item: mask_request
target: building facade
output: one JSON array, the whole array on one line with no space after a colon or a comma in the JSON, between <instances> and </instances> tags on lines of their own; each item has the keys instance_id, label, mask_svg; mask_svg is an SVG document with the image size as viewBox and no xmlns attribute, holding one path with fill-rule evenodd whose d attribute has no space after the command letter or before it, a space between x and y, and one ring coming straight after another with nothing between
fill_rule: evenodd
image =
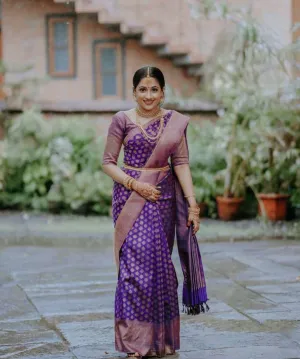
<instances>
[{"instance_id":1,"label":"building facade","mask_svg":"<svg viewBox=\"0 0 300 359\"><path fill-rule=\"evenodd\" d=\"M153 65L163 69L168 84L179 96L188 97L196 92L200 81L200 67L209 56L217 38L225 24L218 20L206 20L193 17L188 4L199 0L72 0L2 0L1 32L2 46L0 53L4 62L11 67L29 66L31 70L21 76L31 76L47 80L40 86L35 99L45 108L66 111L112 111L130 107L132 96L132 77L136 69L145 65ZM292 40L291 29L293 22L299 21L300 0L252 0L252 5L254 13L260 21L274 30L280 42L286 44ZM234 5L241 6L249 3L249 0L229 0ZM197 107L204 110L214 110L210 105L201 104ZM13 75L7 74L6 81L14 81Z\"/></svg>"}]
</instances>

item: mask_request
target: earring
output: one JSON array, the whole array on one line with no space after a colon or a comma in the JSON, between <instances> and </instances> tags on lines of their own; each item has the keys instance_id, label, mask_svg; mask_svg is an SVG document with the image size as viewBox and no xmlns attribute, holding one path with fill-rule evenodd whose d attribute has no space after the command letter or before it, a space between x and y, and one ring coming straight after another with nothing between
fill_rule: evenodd
<instances>
[{"instance_id":1,"label":"earring","mask_svg":"<svg viewBox=\"0 0 300 359\"><path fill-rule=\"evenodd\" d=\"M164 97L160 102L159 105L161 108L163 106L165 99Z\"/></svg>"}]
</instances>

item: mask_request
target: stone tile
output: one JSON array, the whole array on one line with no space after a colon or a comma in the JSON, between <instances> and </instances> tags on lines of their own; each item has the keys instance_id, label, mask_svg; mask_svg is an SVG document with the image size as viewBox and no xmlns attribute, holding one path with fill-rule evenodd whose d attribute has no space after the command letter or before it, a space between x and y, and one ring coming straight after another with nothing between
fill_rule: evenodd
<instances>
[{"instance_id":1,"label":"stone tile","mask_svg":"<svg viewBox=\"0 0 300 359\"><path fill-rule=\"evenodd\" d=\"M70 281L72 282L56 283L37 285L22 285L22 287L31 298L37 297L50 296L59 296L75 294L92 293L110 293L113 297L116 286L116 281L84 281L80 282L74 281Z\"/></svg>"},{"instance_id":2,"label":"stone tile","mask_svg":"<svg viewBox=\"0 0 300 359\"><path fill-rule=\"evenodd\" d=\"M1 329L0 332L0 346L7 345L11 346L14 345L23 345L35 343L57 343L61 342L61 338L53 331L47 330L35 330L31 331L23 332L6 331Z\"/></svg>"},{"instance_id":3,"label":"stone tile","mask_svg":"<svg viewBox=\"0 0 300 359\"><path fill-rule=\"evenodd\" d=\"M295 278L294 274L289 274L283 273L281 274L277 273L276 275L271 273L263 273L252 268L240 273L233 277L234 280L239 282L244 285L249 286L260 285L261 283L268 284L279 284L289 282L294 282Z\"/></svg>"},{"instance_id":4,"label":"stone tile","mask_svg":"<svg viewBox=\"0 0 300 359\"><path fill-rule=\"evenodd\" d=\"M249 320L247 317L235 311L231 311L233 312L219 313L211 313L211 317L212 316L217 319L224 320L229 320L242 321Z\"/></svg>"},{"instance_id":5,"label":"stone tile","mask_svg":"<svg viewBox=\"0 0 300 359\"><path fill-rule=\"evenodd\" d=\"M251 310L257 310L270 308L275 306L274 303L261 295L238 284L230 280L221 278L218 278L208 281L208 291L209 295L215 297L219 300L223 301L233 308L240 311Z\"/></svg>"},{"instance_id":6,"label":"stone tile","mask_svg":"<svg viewBox=\"0 0 300 359\"><path fill-rule=\"evenodd\" d=\"M276 306L265 309L263 309L257 310L259 309L247 310L243 311L244 314L251 316L251 314L258 313L256 314L263 313L275 313L290 312L290 310L281 306Z\"/></svg>"},{"instance_id":7,"label":"stone tile","mask_svg":"<svg viewBox=\"0 0 300 359\"><path fill-rule=\"evenodd\" d=\"M16 333L21 333L31 331L39 330L43 331L48 329L47 324L44 320L40 319L38 320L34 320L14 321L0 321L0 330L4 331L8 331Z\"/></svg>"},{"instance_id":8,"label":"stone tile","mask_svg":"<svg viewBox=\"0 0 300 359\"><path fill-rule=\"evenodd\" d=\"M239 254L238 256L234 255L233 258L240 262L245 264L258 270L264 273L269 273L274 275L278 275L282 276L283 275L289 276L293 275L295 279L299 274L299 270L295 268L290 267L277 263L274 262L265 257L260 257L259 255L255 256L252 255L247 253L248 254Z\"/></svg>"},{"instance_id":9,"label":"stone tile","mask_svg":"<svg viewBox=\"0 0 300 359\"><path fill-rule=\"evenodd\" d=\"M12 272L14 278L22 287L26 288L31 289L37 286L44 286L45 288L53 286L53 285L62 287L66 285L73 285L73 283L78 283L78 285L89 285L96 284L100 287L107 284L116 284L117 278L115 274L110 272L105 275L98 271L94 271L89 268L82 269L72 268L52 268L46 271L40 269L35 271L25 272Z\"/></svg>"},{"instance_id":10,"label":"stone tile","mask_svg":"<svg viewBox=\"0 0 300 359\"><path fill-rule=\"evenodd\" d=\"M93 345L89 346L83 346L75 348L72 349L72 351L76 356L77 359L114 359L125 358L127 354L118 352L117 353L113 347L109 346L106 347L102 345ZM173 355L172 358L170 355L170 359L173 359Z\"/></svg>"},{"instance_id":11,"label":"stone tile","mask_svg":"<svg viewBox=\"0 0 300 359\"><path fill-rule=\"evenodd\" d=\"M299 293L299 297L300 295L300 285L299 281L294 283L279 284L269 285L265 285L249 286L248 288L255 292L262 293L277 294L294 294Z\"/></svg>"},{"instance_id":12,"label":"stone tile","mask_svg":"<svg viewBox=\"0 0 300 359\"><path fill-rule=\"evenodd\" d=\"M249 347L239 348L213 349L214 350L199 350L192 352L180 353L180 359L239 359L270 359L268 358L277 359L300 359L300 354L299 349L295 348L285 348L265 346L247 346Z\"/></svg>"},{"instance_id":13,"label":"stone tile","mask_svg":"<svg viewBox=\"0 0 300 359\"><path fill-rule=\"evenodd\" d=\"M300 323L298 323L294 325L281 331L282 333L295 342L300 346ZM300 356L299 357L300 359Z\"/></svg>"},{"instance_id":14,"label":"stone tile","mask_svg":"<svg viewBox=\"0 0 300 359\"><path fill-rule=\"evenodd\" d=\"M11 275L10 275L4 271L0 269L0 284L1 286L6 285L12 283L13 279Z\"/></svg>"},{"instance_id":15,"label":"stone tile","mask_svg":"<svg viewBox=\"0 0 300 359\"><path fill-rule=\"evenodd\" d=\"M104 350L109 347L111 351L111 349L114 345L114 320L101 320L97 321L76 322L66 323L61 323L57 325L57 326L63 335L68 341L71 347L87 346L92 345L102 345Z\"/></svg>"},{"instance_id":16,"label":"stone tile","mask_svg":"<svg viewBox=\"0 0 300 359\"><path fill-rule=\"evenodd\" d=\"M286 303L281 306L285 308L286 308L291 311L300 312L300 302L296 303ZM299 299L300 301L300 297L299 295Z\"/></svg>"},{"instance_id":17,"label":"stone tile","mask_svg":"<svg viewBox=\"0 0 300 359\"><path fill-rule=\"evenodd\" d=\"M17 320L17 321L29 319L39 319L40 315L39 314L31 303L30 303L25 294L19 287L15 285L7 286L0 287L0 321L12 321Z\"/></svg>"},{"instance_id":18,"label":"stone tile","mask_svg":"<svg viewBox=\"0 0 300 359\"><path fill-rule=\"evenodd\" d=\"M231 348L237 348L261 346L267 346L285 348L297 347L297 345L282 335L277 333L267 333L261 332L259 333L243 332L238 333L234 332L220 332L212 334L204 334L200 331L195 332L194 330L190 330L187 334L181 336L181 347L180 351L192 351L196 348L201 351L202 350Z\"/></svg>"},{"instance_id":19,"label":"stone tile","mask_svg":"<svg viewBox=\"0 0 300 359\"><path fill-rule=\"evenodd\" d=\"M300 303L300 295L299 295L296 293L292 295L292 294L285 293L287 294L267 294L263 293L263 296L268 299L275 303L281 303L279 304L290 303Z\"/></svg>"},{"instance_id":20,"label":"stone tile","mask_svg":"<svg viewBox=\"0 0 300 359\"><path fill-rule=\"evenodd\" d=\"M261 323L263 323L267 321L300 321L300 309L299 311L295 312L297 311L271 312L250 313L249 312L249 316L254 319L260 322Z\"/></svg>"},{"instance_id":21,"label":"stone tile","mask_svg":"<svg viewBox=\"0 0 300 359\"><path fill-rule=\"evenodd\" d=\"M49 353L44 355L44 353L40 353L36 355L24 356L22 354L21 358L24 359L77 359L75 355L70 352L66 352L64 353L55 353L53 354ZM14 359L15 357L11 358ZM20 356L17 357L20 358Z\"/></svg>"},{"instance_id":22,"label":"stone tile","mask_svg":"<svg viewBox=\"0 0 300 359\"><path fill-rule=\"evenodd\" d=\"M208 302L209 307L213 308L212 309L212 312L215 313L229 312L233 311L233 308L229 306L229 305L222 301L212 297L211 296ZM179 298L181 298L181 291L179 294Z\"/></svg>"},{"instance_id":23,"label":"stone tile","mask_svg":"<svg viewBox=\"0 0 300 359\"><path fill-rule=\"evenodd\" d=\"M88 293L77 294L37 297L33 297L32 300L34 304L38 310L43 316L74 315L82 314L99 313L112 313L114 309L114 298L109 291L109 293ZM55 302L55 305L52 304Z\"/></svg>"},{"instance_id":24,"label":"stone tile","mask_svg":"<svg viewBox=\"0 0 300 359\"><path fill-rule=\"evenodd\" d=\"M294 267L298 269L299 271L300 267L300 262L299 260L300 252L298 248L298 252L294 250L292 253L286 253L286 251L285 249L285 253L281 253L268 255L268 257L269 259L287 266Z\"/></svg>"},{"instance_id":25,"label":"stone tile","mask_svg":"<svg viewBox=\"0 0 300 359\"><path fill-rule=\"evenodd\" d=\"M112 250L111 246L107 248L90 249L74 248L37 247L32 246L22 247L16 246L3 249L0 253L0 260L1 266L9 270L17 272L22 272L27 270L36 272L41 271L53 270L59 272L62 276L64 271L68 268L77 270L81 269L85 270L93 268L93 269L100 270L100 268L104 274L109 268L109 271L115 272L115 268ZM15 258L12 262L11 258Z\"/></svg>"},{"instance_id":26,"label":"stone tile","mask_svg":"<svg viewBox=\"0 0 300 359\"><path fill-rule=\"evenodd\" d=\"M39 358L48 359L76 359L72 353L68 349L67 344L57 343L40 343L29 343L25 345L7 346L0 346L0 358L9 358L13 359L17 358L28 359L41 359Z\"/></svg>"}]
</instances>

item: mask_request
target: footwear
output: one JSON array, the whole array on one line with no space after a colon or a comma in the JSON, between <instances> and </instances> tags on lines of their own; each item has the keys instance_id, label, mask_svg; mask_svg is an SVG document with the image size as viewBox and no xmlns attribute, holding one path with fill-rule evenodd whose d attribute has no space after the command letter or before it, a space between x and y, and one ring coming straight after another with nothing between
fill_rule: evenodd
<instances>
[{"instance_id":1,"label":"footwear","mask_svg":"<svg viewBox=\"0 0 300 359\"><path fill-rule=\"evenodd\" d=\"M142 356L137 352L135 353L127 353L127 358L133 358L142 359Z\"/></svg>"}]
</instances>

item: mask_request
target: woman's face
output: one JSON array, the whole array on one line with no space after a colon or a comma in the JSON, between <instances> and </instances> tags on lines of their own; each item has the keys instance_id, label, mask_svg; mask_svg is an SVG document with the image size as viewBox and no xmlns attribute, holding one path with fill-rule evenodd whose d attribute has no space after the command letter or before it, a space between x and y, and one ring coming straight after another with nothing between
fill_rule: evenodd
<instances>
[{"instance_id":1,"label":"woman's face","mask_svg":"<svg viewBox=\"0 0 300 359\"><path fill-rule=\"evenodd\" d=\"M164 93L160 86L158 80L152 77L144 77L140 82L134 91L135 98L140 108L146 112L149 112L159 107L160 102L164 97Z\"/></svg>"}]
</instances>

